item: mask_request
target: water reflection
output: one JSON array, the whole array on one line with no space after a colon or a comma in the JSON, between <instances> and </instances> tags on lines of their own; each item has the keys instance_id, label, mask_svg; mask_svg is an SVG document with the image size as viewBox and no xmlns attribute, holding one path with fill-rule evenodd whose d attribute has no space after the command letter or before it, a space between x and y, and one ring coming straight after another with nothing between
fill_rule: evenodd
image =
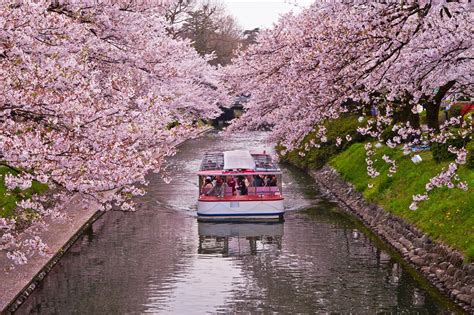
<instances>
[{"instance_id":1,"label":"water reflection","mask_svg":"<svg viewBox=\"0 0 474 315\"><path fill-rule=\"evenodd\" d=\"M218 254L226 257L250 255L256 255L260 252L265 251L277 251L282 249L282 240L284 229L284 223L220 223L198 222L199 245L198 254Z\"/></svg>"}]
</instances>

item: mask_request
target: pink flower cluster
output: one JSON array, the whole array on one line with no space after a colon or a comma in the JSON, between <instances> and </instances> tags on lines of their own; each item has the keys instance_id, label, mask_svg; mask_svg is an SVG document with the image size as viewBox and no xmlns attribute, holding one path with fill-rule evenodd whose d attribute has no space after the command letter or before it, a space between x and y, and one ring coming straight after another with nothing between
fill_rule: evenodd
<instances>
[{"instance_id":1,"label":"pink flower cluster","mask_svg":"<svg viewBox=\"0 0 474 315\"><path fill-rule=\"evenodd\" d=\"M416 211L418 202L428 199L428 193L436 188L445 187L452 189L456 187L465 191L469 190L466 182L461 181L459 177L456 173L458 169L458 164L454 163L450 163L447 169L443 169L438 175L430 179L430 181L425 185L426 193L422 195L417 195L413 196L413 201L409 208ZM426 198L420 198L420 196L426 196Z\"/></svg>"},{"instance_id":2,"label":"pink flower cluster","mask_svg":"<svg viewBox=\"0 0 474 315\"><path fill-rule=\"evenodd\" d=\"M429 198L427 193L423 194L415 195L411 198L413 198L413 202L410 204L409 209L413 211L417 210L418 208L418 202L426 200L430 199Z\"/></svg>"},{"instance_id":3,"label":"pink flower cluster","mask_svg":"<svg viewBox=\"0 0 474 315\"><path fill-rule=\"evenodd\" d=\"M5 186L10 190L12 190L16 188L23 190L30 188L32 184L32 176L29 174L22 174L18 176L15 176L10 174L6 174L4 178Z\"/></svg>"},{"instance_id":4,"label":"pink flower cluster","mask_svg":"<svg viewBox=\"0 0 474 315\"><path fill-rule=\"evenodd\" d=\"M386 163L391 165L388 171L387 177L392 177L397 171L397 166L395 160L390 159L390 157L386 155L383 155L382 158Z\"/></svg>"},{"instance_id":5,"label":"pink flower cluster","mask_svg":"<svg viewBox=\"0 0 474 315\"><path fill-rule=\"evenodd\" d=\"M467 150L464 148L462 148L458 149L452 146L448 146L448 151L454 154L456 154L456 158L455 162L460 165L464 164L466 163L467 155Z\"/></svg>"},{"instance_id":6,"label":"pink flower cluster","mask_svg":"<svg viewBox=\"0 0 474 315\"><path fill-rule=\"evenodd\" d=\"M366 143L364 146L364 147L366 151L366 159L365 159L367 166L367 174L372 178L378 177L380 174L374 167L373 165L374 163L371 158L371 156L375 155L375 151L372 149L373 147L371 143Z\"/></svg>"}]
</instances>

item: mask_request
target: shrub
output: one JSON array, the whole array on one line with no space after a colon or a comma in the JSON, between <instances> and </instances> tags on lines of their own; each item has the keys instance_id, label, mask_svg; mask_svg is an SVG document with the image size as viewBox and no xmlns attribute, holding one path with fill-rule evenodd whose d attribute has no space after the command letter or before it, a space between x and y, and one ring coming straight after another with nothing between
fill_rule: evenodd
<instances>
[{"instance_id":1,"label":"shrub","mask_svg":"<svg viewBox=\"0 0 474 315\"><path fill-rule=\"evenodd\" d=\"M339 152L337 146L329 144L324 144L318 149L311 149L306 156L306 167L312 169L318 169L324 166L331 157Z\"/></svg>"},{"instance_id":2,"label":"shrub","mask_svg":"<svg viewBox=\"0 0 474 315\"><path fill-rule=\"evenodd\" d=\"M434 161L438 162L453 160L456 158L456 155L448 151L448 147L451 146L458 148L460 148L466 145L466 140L458 138L456 139L450 139L445 142L447 143L432 143L431 145L431 149Z\"/></svg>"},{"instance_id":3,"label":"shrub","mask_svg":"<svg viewBox=\"0 0 474 315\"><path fill-rule=\"evenodd\" d=\"M469 123L474 126L474 112L470 112L466 114L465 114L463 118L464 120L465 121Z\"/></svg>"},{"instance_id":4,"label":"shrub","mask_svg":"<svg viewBox=\"0 0 474 315\"><path fill-rule=\"evenodd\" d=\"M388 141L390 139L394 139L392 138L398 135L398 134L392 130L393 126L394 125L390 125L385 128L381 134L381 137L384 142Z\"/></svg>"},{"instance_id":5,"label":"shrub","mask_svg":"<svg viewBox=\"0 0 474 315\"><path fill-rule=\"evenodd\" d=\"M466 166L471 169L474 169L474 141L472 141L468 143L467 148L468 153L467 154L467 161Z\"/></svg>"},{"instance_id":6,"label":"shrub","mask_svg":"<svg viewBox=\"0 0 474 315\"><path fill-rule=\"evenodd\" d=\"M456 117L461 116L461 106L460 106L454 105L456 106L452 106L448 111L448 114L450 118L452 117Z\"/></svg>"},{"instance_id":7,"label":"shrub","mask_svg":"<svg viewBox=\"0 0 474 315\"><path fill-rule=\"evenodd\" d=\"M178 126L180 125L179 121L175 120L176 121L173 121L167 124L166 129L169 130L173 129L173 128Z\"/></svg>"}]
</instances>

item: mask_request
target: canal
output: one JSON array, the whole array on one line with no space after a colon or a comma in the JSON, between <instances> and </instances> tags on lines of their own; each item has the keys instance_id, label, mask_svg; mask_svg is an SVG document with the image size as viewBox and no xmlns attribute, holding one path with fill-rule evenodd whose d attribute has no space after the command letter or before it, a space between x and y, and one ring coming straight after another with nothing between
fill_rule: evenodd
<instances>
[{"instance_id":1,"label":"canal","mask_svg":"<svg viewBox=\"0 0 474 315\"><path fill-rule=\"evenodd\" d=\"M282 165L287 212L285 222L277 224L198 224L195 214L198 186L196 172L203 152L210 150L227 150L249 148L253 150L268 150L272 146L265 142L263 133L227 136L212 133L183 144L177 155L169 159L168 175L173 180L167 186L159 174L151 175L147 196L137 199L138 211L131 213L111 211L102 216L72 247L19 309L18 314L92 314L153 313L174 314L231 313L235 312L256 313L341 313L372 314L378 312L429 314L458 312L452 304L422 281L388 249L358 222L331 203L321 198L313 185L312 179L301 171Z\"/></svg>"}]
</instances>

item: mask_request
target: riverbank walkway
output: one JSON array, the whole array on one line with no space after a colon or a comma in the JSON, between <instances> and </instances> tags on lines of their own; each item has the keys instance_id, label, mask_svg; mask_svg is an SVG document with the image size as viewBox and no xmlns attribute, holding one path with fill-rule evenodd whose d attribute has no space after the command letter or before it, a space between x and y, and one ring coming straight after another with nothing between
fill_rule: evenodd
<instances>
[{"instance_id":1,"label":"riverbank walkway","mask_svg":"<svg viewBox=\"0 0 474 315\"><path fill-rule=\"evenodd\" d=\"M20 302L30 294L34 289L38 281L42 280L46 274L54 265L78 237L82 234L83 230L101 214L98 204L92 200L77 194L72 197L68 204L67 215L68 223L49 221L47 230L38 234L44 242L49 246L49 256L41 256L36 254L28 259L28 263L24 265L16 266L11 270L12 262L4 255L0 255L0 314L7 314L16 309L17 307L14 302Z\"/></svg>"}]
</instances>

